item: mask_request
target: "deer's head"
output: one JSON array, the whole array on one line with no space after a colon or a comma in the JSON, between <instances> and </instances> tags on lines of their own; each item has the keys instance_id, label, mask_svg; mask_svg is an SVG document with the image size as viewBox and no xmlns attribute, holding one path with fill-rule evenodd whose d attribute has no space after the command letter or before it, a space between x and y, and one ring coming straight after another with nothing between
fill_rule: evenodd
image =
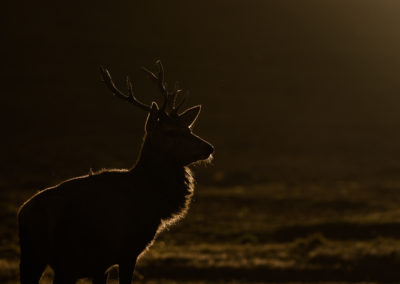
<instances>
[{"instance_id":1,"label":"deer's head","mask_svg":"<svg viewBox=\"0 0 400 284\"><path fill-rule=\"evenodd\" d=\"M134 95L132 85L128 77L127 82L128 95L121 92L115 85L108 70L101 67L101 74L105 83L115 96L127 101L148 112L145 128L146 133L143 151L149 150L154 155L166 161L172 161L181 165L188 165L194 162L208 159L214 151L213 146L193 133L192 130L197 119L201 109L200 105L192 107L180 113L178 109L182 106L184 99L176 106L176 100L178 96L183 91L175 84L175 90L171 92L167 91L166 85L164 81L164 71L161 62L157 61L159 68L158 75L144 68L142 69L149 75L151 79L155 81L159 87L164 100L160 108L155 101L149 106L139 101Z\"/></svg>"}]
</instances>

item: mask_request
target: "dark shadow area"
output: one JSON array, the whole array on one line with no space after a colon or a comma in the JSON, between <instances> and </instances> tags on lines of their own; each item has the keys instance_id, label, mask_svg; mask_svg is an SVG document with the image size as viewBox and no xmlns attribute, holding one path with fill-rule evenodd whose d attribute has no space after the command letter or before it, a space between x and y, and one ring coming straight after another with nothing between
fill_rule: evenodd
<instances>
[{"instance_id":1,"label":"dark shadow area","mask_svg":"<svg viewBox=\"0 0 400 284\"><path fill-rule=\"evenodd\" d=\"M400 3L395 0L359 0L337 1L304 0L272 1L189 1L177 0L121 1L72 1L61 3L48 0L30 1L4 0L1 7L0 30L3 52L0 74L0 132L0 283L17 284L19 254L16 219L18 208L27 198L39 190L69 178L105 168L129 168L135 163L144 132L143 125L146 115L112 96L100 79L99 66L108 67L117 86L124 86L125 75L131 76L136 97L148 105L153 98L160 98L157 88L140 69L141 65L155 71L154 60L161 59L166 69L166 80L189 91L185 107L203 104L201 118L194 131L215 146L215 161L206 168L194 167L197 185L192 206L186 219L160 237L138 267L145 280L181 282L190 281L206 282L332 282L397 282L400 277L400 131L400 80Z\"/></svg>"}]
</instances>

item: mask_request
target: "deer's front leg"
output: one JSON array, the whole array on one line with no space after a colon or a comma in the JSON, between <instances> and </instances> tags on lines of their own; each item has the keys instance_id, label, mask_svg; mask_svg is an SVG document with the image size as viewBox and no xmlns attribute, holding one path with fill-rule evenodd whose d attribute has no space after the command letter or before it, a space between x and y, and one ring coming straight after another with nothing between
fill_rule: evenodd
<instances>
[{"instance_id":1,"label":"deer's front leg","mask_svg":"<svg viewBox=\"0 0 400 284\"><path fill-rule=\"evenodd\" d=\"M119 266L119 284L132 284L133 274L135 267L136 261L132 261L134 262L128 262L120 263Z\"/></svg>"}]
</instances>

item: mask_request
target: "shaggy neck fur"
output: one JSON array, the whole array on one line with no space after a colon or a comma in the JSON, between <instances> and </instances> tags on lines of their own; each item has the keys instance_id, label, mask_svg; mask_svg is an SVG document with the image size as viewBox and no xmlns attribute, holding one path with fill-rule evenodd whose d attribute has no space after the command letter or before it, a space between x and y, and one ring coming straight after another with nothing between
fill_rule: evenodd
<instances>
[{"instance_id":1,"label":"shaggy neck fur","mask_svg":"<svg viewBox=\"0 0 400 284\"><path fill-rule=\"evenodd\" d=\"M142 146L141 152L137 163L133 171L143 175L147 176L154 202L156 203L156 208L158 215L162 222L159 231L181 219L187 212L193 195L194 187L194 179L191 170L186 166L181 165L175 161L166 157L166 156L153 149L145 140Z\"/></svg>"}]
</instances>

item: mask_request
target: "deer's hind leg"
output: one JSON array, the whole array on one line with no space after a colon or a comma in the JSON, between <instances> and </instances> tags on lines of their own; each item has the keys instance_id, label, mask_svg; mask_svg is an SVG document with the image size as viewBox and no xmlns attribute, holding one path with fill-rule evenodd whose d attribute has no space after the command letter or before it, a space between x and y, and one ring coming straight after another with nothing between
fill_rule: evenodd
<instances>
[{"instance_id":1,"label":"deer's hind leg","mask_svg":"<svg viewBox=\"0 0 400 284\"><path fill-rule=\"evenodd\" d=\"M44 270L47 264L41 258L40 260L40 255L35 254L33 250L28 248L25 244L21 244L20 268L20 278L21 284L38 284Z\"/></svg>"},{"instance_id":2,"label":"deer's hind leg","mask_svg":"<svg viewBox=\"0 0 400 284\"><path fill-rule=\"evenodd\" d=\"M134 262L126 261L128 262L120 263L119 266L119 284L130 284L132 283L134 268L135 270L135 262Z\"/></svg>"}]
</instances>

